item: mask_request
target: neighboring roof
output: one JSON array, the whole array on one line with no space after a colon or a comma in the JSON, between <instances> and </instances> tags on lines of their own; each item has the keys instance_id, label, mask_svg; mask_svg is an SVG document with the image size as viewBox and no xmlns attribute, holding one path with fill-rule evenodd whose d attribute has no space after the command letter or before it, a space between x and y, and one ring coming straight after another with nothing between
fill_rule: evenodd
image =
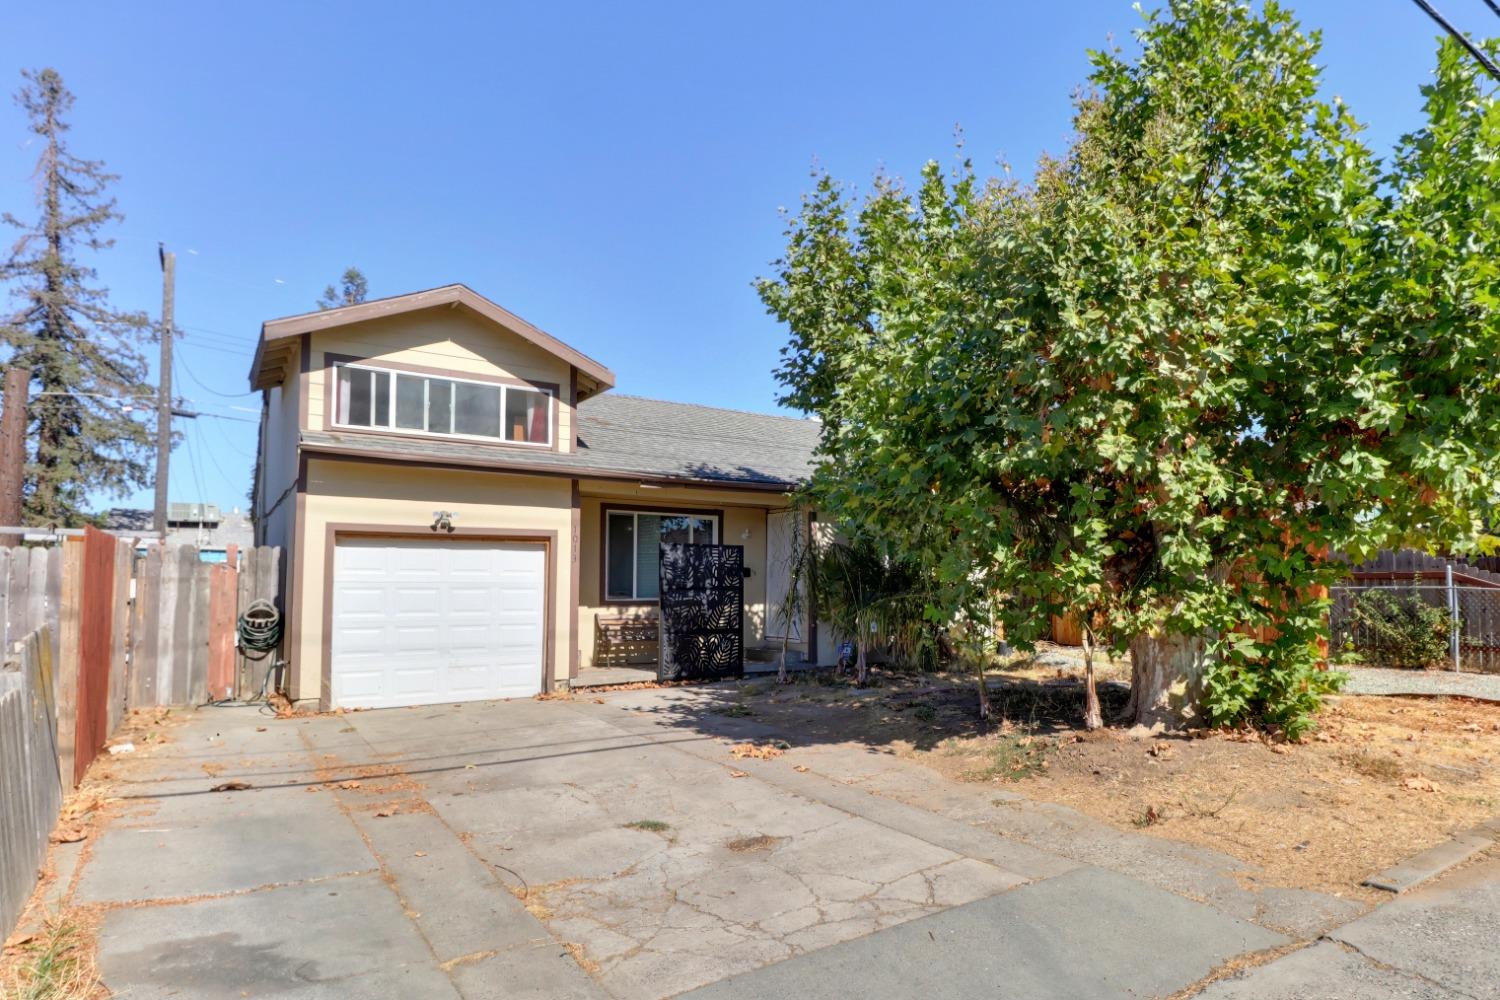
<instances>
[{"instance_id":1,"label":"neighboring roof","mask_svg":"<svg viewBox=\"0 0 1500 1000\"><path fill-rule=\"evenodd\" d=\"M574 453L533 452L474 443L358 433L303 432L300 444L307 451L576 476L631 479L656 484L702 484L786 491L794 488L809 476L821 425L816 421L620 395L603 395L588 400L578 407L577 449Z\"/></svg>"},{"instance_id":2,"label":"neighboring roof","mask_svg":"<svg viewBox=\"0 0 1500 1000\"><path fill-rule=\"evenodd\" d=\"M270 320L263 323L250 374L251 389L260 390L280 383L292 369L302 335L343 325L445 305L461 305L503 327L576 368L591 385L580 386L580 398L613 388L615 376L611 370L462 284L452 284L437 288Z\"/></svg>"}]
</instances>

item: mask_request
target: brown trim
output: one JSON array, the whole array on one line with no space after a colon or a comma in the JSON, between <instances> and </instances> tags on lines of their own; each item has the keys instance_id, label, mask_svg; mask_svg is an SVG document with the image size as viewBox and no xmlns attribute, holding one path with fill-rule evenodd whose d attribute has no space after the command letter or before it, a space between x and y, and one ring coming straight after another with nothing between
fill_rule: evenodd
<instances>
[{"instance_id":1,"label":"brown trim","mask_svg":"<svg viewBox=\"0 0 1500 1000\"><path fill-rule=\"evenodd\" d=\"M577 678L580 666L579 625L580 603L581 546L581 493L579 480L575 479L571 483L570 548L570 566L569 679Z\"/></svg>"},{"instance_id":2,"label":"brown trim","mask_svg":"<svg viewBox=\"0 0 1500 1000\"><path fill-rule=\"evenodd\" d=\"M265 345L282 339L369 320L398 315L442 305L462 305L581 370L607 388L614 386L614 374L606 367L461 284L451 284L437 288L370 301L364 303L269 320L263 323L252 370L252 385L257 388L269 373L261 373Z\"/></svg>"},{"instance_id":3,"label":"brown trim","mask_svg":"<svg viewBox=\"0 0 1500 1000\"><path fill-rule=\"evenodd\" d=\"M609 598L607 588L607 551L608 545L607 526L609 513L613 511L630 511L666 514L709 515L717 517L717 544L724 544L723 538L726 527L725 509L721 508L703 507L686 507L667 505L649 505L600 502L599 540L599 600L601 606L616 605L658 605L659 599L629 599Z\"/></svg>"},{"instance_id":4,"label":"brown trim","mask_svg":"<svg viewBox=\"0 0 1500 1000\"><path fill-rule=\"evenodd\" d=\"M293 545L287 577L289 594L283 612L289 619L290 655L283 657L288 661L287 688L291 688L291 676L296 675L298 693L304 698L300 665L302 650L303 613L302 602L305 561L306 508L309 458L305 452L299 454L297 478L295 484L294 523L292 527Z\"/></svg>"},{"instance_id":5,"label":"brown trim","mask_svg":"<svg viewBox=\"0 0 1500 1000\"><path fill-rule=\"evenodd\" d=\"M355 364L392 371L500 385L531 388L547 392L550 398L551 444L543 448L501 439L489 440L461 438L467 443L518 451L561 453L561 386L556 383L493 375L473 373L358 356L324 352L322 371L324 394L322 428L324 432L391 438L445 441L454 440L452 436L422 432L400 432L370 428L339 426L334 423L333 414L336 404L335 368L340 365Z\"/></svg>"},{"instance_id":6,"label":"brown trim","mask_svg":"<svg viewBox=\"0 0 1500 1000\"><path fill-rule=\"evenodd\" d=\"M309 400L311 377L311 337L303 337L301 343L298 380L298 429L304 429L308 427L310 407Z\"/></svg>"},{"instance_id":7,"label":"brown trim","mask_svg":"<svg viewBox=\"0 0 1500 1000\"><path fill-rule=\"evenodd\" d=\"M555 530L523 529L455 528L449 532L438 533L432 528L414 528L410 525L396 525L349 522L329 522L325 524L324 578L322 616L320 710L331 709L331 621L334 575L334 556L339 537L377 537L541 543L546 551L543 676L540 691L545 692L552 690L556 680L556 608L555 593L556 587L558 534Z\"/></svg>"},{"instance_id":8,"label":"brown trim","mask_svg":"<svg viewBox=\"0 0 1500 1000\"><path fill-rule=\"evenodd\" d=\"M302 442L299 447L322 457L337 458L383 464L396 464L412 467L462 468L505 473L575 478L625 481L655 487L672 487L750 492L765 492L790 495L796 487L789 483L737 482L688 478L670 478L634 473L559 465L540 466L487 459L445 458L434 456L414 456L407 453L349 448L315 442ZM341 427L337 433L349 433Z\"/></svg>"}]
</instances>

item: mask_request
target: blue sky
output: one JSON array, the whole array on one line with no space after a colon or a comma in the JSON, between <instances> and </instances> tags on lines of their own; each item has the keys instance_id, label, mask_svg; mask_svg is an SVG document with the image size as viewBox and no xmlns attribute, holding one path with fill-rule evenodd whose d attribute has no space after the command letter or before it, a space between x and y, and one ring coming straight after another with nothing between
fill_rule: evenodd
<instances>
[{"instance_id":1,"label":"blue sky","mask_svg":"<svg viewBox=\"0 0 1500 1000\"><path fill-rule=\"evenodd\" d=\"M94 260L118 307L160 311L159 239L178 253L177 322L185 330L175 388L208 417L179 423L187 438L174 454L171 498L243 505L254 447L257 398L246 393L246 371L262 319L305 311L348 264L362 267L375 297L461 281L615 369L621 392L763 411L776 409L772 370L785 335L764 312L750 285L780 253L783 223L777 208L797 205L814 163L862 187L878 168L910 178L926 159L951 160L955 124L962 124L968 152L986 172L1003 159L1025 177L1041 152L1065 147L1072 93L1087 73L1086 49L1127 38L1139 21L1127 0L1077 0L1071 3L400 4L383 2L79 3L12 4L0 43L0 88L14 91L22 67L56 66L77 96L72 139L77 154L104 159L121 178L114 191L126 216L115 247ZM1293 4L1306 26L1324 29L1325 86L1351 103L1378 152L1419 123L1419 86L1429 78L1437 28L1407 0L1307 0ZM0 208L30 218L33 158L18 108L0 104ZM1481 0L1440 0L1440 10L1476 33L1500 32ZM150 507L149 491L99 503Z\"/></svg>"}]
</instances>

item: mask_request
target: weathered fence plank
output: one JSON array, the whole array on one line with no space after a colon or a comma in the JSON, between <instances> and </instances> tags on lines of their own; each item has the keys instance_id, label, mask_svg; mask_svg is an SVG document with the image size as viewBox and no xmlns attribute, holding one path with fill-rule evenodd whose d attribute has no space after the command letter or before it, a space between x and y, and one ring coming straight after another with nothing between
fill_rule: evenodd
<instances>
[{"instance_id":1,"label":"weathered fence plank","mask_svg":"<svg viewBox=\"0 0 1500 1000\"><path fill-rule=\"evenodd\" d=\"M75 733L73 784L78 784L109 735L108 727L113 599L114 595L116 539L105 532L88 527L82 541L82 574L79 583L77 622L77 721Z\"/></svg>"},{"instance_id":2,"label":"weathered fence plank","mask_svg":"<svg viewBox=\"0 0 1500 1000\"><path fill-rule=\"evenodd\" d=\"M59 575L59 618L56 665L57 719L60 771L71 788L75 772L77 728L79 661L79 620L83 574L83 544L81 539L69 539L58 553L61 571Z\"/></svg>"},{"instance_id":3,"label":"weathered fence plank","mask_svg":"<svg viewBox=\"0 0 1500 1000\"><path fill-rule=\"evenodd\" d=\"M191 610L184 631L179 624L179 633L186 636L188 656L179 662L185 663L185 684L180 704L199 705L207 703L207 685L211 566L200 561L196 552L191 552L192 560Z\"/></svg>"},{"instance_id":4,"label":"weathered fence plank","mask_svg":"<svg viewBox=\"0 0 1500 1000\"><path fill-rule=\"evenodd\" d=\"M131 577L135 552L127 540L116 540L114 555L114 571L111 596L111 625L109 665L108 706L106 721L106 733L113 733L123 719L127 698L127 670L129 629L131 621Z\"/></svg>"},{"instance_id":5,"label":"weathered fence plank","mask_svg":"<svg viewBox=\"0 0 1500 1000\"><path fill-rule=\"evenodd\" d=\"M233 566L227 563L208 567L209 600L206 625L207 637L206 699L210 701L232 700L235 695L234 633L237 603L237 572Z\"/></svg>"},{"instance_id":6,"label":"weathered fence plank","mask_svg":"<svg viewBox=\"0 0 1500 1000\"><path fill-rule=\"evenodd\" d=\"M51 637L45 629L19 640L17 655L7 658L0 670L0 765L0 941L9 934L32 892L62 800L63 790L59 776L55 724L55 706L51 697Z\"/></svg>"},{"instance_id":7,"label":"weathered fence plank","mask_svg":"<svg viewBox=\"0 0 1500 1000\"><path fill-rule=\"evenodd\" d=\"M135 595L133 600L127 692L127 704L132 707L154 706L158 704L157 680L159 669L157 620L160 613L160 594L162 567L162 547L152 545L135 564Z\"/></svg>"}]
</instances>

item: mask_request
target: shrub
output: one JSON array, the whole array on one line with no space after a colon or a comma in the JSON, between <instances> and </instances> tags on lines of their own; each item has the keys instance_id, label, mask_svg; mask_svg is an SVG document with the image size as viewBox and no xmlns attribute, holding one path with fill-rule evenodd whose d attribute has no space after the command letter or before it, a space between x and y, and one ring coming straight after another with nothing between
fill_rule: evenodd
<instances>
[{"instance_id":1,"label":"shrub","mask_svg":"<svg viewBox=\"0 0 1500 1000\"><path fill-rule=\"evenodd\" d=\"M1455 621L1446 609L1430 605L1414 594L1400 594L1382 590L1369 590L1357 597L1352 612L1355 648L1370 665L1421 669L1439 662L1449 655L1450 633Z\"/></svg>"}]
</instances>

